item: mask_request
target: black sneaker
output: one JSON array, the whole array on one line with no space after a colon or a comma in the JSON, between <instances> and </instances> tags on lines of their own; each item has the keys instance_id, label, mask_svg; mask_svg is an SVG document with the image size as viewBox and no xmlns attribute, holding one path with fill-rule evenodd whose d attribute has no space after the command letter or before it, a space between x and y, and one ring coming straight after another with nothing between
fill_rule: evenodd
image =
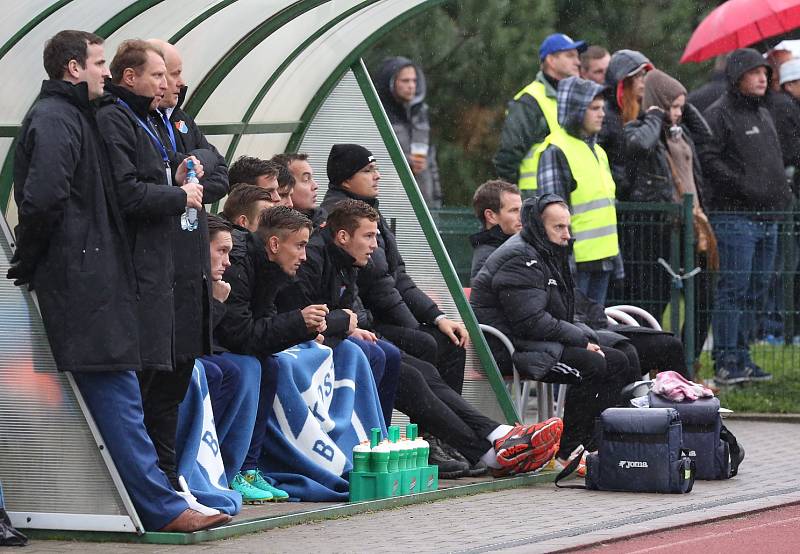
<instances>
[{"instance_id":1,"label":"black sneaker","mask_svg":"<svg viewBox=\"0 0 800 554\"><path fill-rule=\"evenodd\" d=\"M488 470L486 464L479 460L474 465L469 463L469 461L456 449L450 445L442 441L438 441L440 446L445 453L447 455L457 461L467 464L468 468L467 475L471 477L477 477L485 474Z\"/></svg>"},{"instance_id":2,"label":"black sneaker","mask_svg":"<svg viewBox=\"0 0 800 554\"><path fill-rule=\"evenodd\" d=\"M753 362L750 362L745 365L745 371L747 372L749 380L757 382L763 382L772 380L773 376L771 373L767 372Z\"/></svg>"},{"instance_id":3,"label":"black sneaker","mask_svg":"<svg viewBox=\"0 0 800 554\"><path fill-rule=\"evenodd\" d=\"M745 382L750 380L750 373L746 368L739 366L738 362L734 356L726 356L723 360L721 364L717 364L714 381L719 385L731 385Z\"/></svg>"},{"instance_id":4,"label":"black sneaker","mask_svg":"<svg viewBox=\"0 0 800 554\"><path fill-rule=\"evenodd\" d=\"M458 461L447 455L441 447L440 442L434 437L425 437L430 446L429 457L429 464L438 466L439 470L438 473L440 479L454 479L466 476L468 474L469 464L465 462Z\"/></svg>"}]
</instances>

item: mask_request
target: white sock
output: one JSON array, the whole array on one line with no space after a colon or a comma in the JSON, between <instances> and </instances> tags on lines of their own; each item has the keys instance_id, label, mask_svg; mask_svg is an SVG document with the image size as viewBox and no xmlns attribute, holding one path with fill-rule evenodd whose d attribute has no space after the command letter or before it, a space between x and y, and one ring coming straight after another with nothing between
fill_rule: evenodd
<instances>
[{"instance_id":1,"label":"white sock","mask_svg":"<svg viewBox=\"0 0 800 554\"><path fill-rule=\"evenodd\" d=\"M500 469L501 467L496 458L497 458L496 452L493 446L480 458L489 468ZM509 425L500 425L490 433L486 438L492 445L496 440L502 437L514 428Z\"/></svg>"}]
</instances>

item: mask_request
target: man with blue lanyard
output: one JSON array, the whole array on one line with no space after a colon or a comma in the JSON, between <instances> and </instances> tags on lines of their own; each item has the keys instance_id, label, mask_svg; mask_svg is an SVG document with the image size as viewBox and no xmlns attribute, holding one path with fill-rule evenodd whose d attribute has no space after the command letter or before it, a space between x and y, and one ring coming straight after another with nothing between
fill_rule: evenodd
<instances>
[{"instance_id":1,"label":"man with blue lanyard","mask_svg":"<svg viewBox=\"0 0 800 554\"><path fill-rule=\"evenodd\" d=\"M152 115L166 92L165 64L162 55L156 48L141 40L128 40L121 44L111 64L111 82L106 85L107 94L97 116L99 128L107 149L113 181L121 211L125 219L126 231L133 258L142 368L139 378L142 394L145 424L158 454L159 465L176 490L180 490L176 472L175 450L177 409L187 389L193 363L187 367L176 364L175 328L188 322L175 322L173 288L175 273L172 235L180 229L180 216L188 208L202 209L203 187L195 183L185 183L187 172L185 156L172 154L161 140L153 124ZM199 178L203 176L203 165L192 155Z\"/></svg>"}]
</instances>

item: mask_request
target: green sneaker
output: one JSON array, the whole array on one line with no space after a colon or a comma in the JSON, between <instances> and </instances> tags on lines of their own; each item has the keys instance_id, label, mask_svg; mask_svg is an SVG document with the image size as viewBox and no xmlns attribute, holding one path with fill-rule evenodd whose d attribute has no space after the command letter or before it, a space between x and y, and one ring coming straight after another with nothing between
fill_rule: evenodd
<instances>
[{"instance_id":1,"label":"green sneaker","mask_svg":"<svg viewBox=\"0 0 800 554\"><path fill-rule=\"evenodd\" d=\"M282 490L272 486L269 482L265 480L259 469L249 470L243 472L244 478L249 484L261 490L271 493L274 501L283 501L288 500L289 494Z\"/></svg>"},{"instance_id":2,"label":"green sneaker","mask_svg":"<svg viewBox=\"0 0 800 554\"><path fill-rule=\"evenodd\" d=\"M230 488L238 492L242 495L243 503L248 504L259 504L273 500L273 496L270 491L263 490L252 485L241 472L236 474Z\"/></svg>"}]
</instances>

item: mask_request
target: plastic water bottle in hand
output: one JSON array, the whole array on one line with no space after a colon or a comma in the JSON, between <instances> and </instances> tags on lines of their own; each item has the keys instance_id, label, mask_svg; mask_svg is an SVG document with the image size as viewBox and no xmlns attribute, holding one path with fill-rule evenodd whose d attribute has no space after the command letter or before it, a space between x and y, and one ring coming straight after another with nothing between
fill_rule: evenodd
<instances>
[{"instance_id":1,"label":"plastic water bottle in hand","mask_svg":"<svg viewBox=\"0 0 800 554\"><path fill-rule=\"evenodd\" d=\"M187 208L181 217L181 229L187 231L195 231L198 227L198 217L196 208L187 207ZM186 165L187 167L187 174L186 183L192 183L199 184L195 169L193 160L187 159Z\"/></svg>"}]
</instances>

